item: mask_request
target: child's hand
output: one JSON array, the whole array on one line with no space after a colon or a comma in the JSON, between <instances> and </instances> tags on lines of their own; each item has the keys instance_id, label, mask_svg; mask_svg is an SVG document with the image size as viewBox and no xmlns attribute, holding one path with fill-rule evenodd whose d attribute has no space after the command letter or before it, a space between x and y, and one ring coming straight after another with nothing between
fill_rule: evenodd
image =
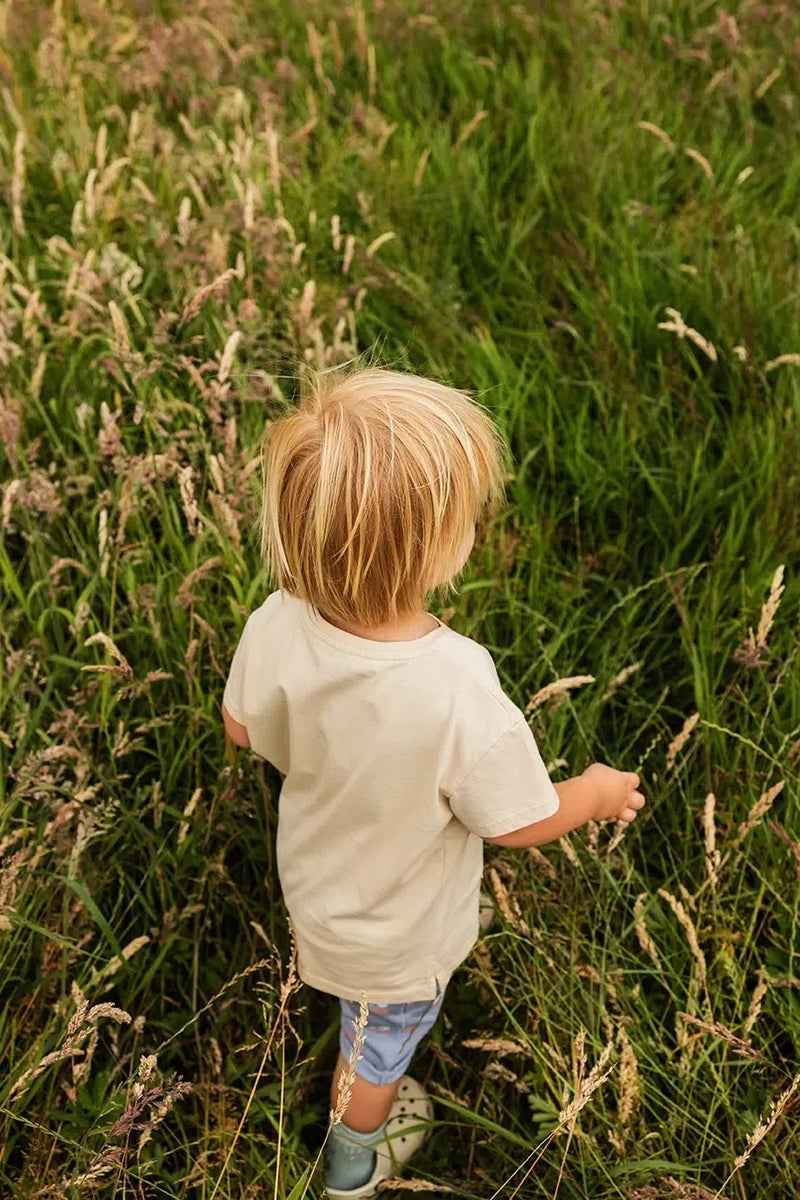
<instances>
[{"instance_id":1,"label":"child's hand","mask_svg":"<svg viewBox=\"0 0 800 1200\"><path fill-rule=\"evenodd\" d=\"M645 798L637 789L640 782L639 776L634 773L620 771L600 763L593 763L583 773L583 779L593 787L596 797L596 811L594 819L599 821L618 820L628 823L632 822L645 803Z\"/></svg>"}]
</instances>

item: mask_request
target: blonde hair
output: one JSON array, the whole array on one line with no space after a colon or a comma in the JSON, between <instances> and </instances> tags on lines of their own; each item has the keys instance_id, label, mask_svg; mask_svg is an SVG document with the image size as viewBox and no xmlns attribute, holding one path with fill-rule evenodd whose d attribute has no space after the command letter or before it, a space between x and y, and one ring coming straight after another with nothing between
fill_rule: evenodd
<instances>
[{"instance_id":1,"label":"blonde hair","mask_svg":"<svg viewBox=\"0 0 800 1200\"><path fill-rule=\"evenodd\" d=\"M497 505L504 491L504 442L490 418L467 394L413 374L369 367L308 374L308 395L295 409L267 426L263 447L264 491L261 527L263 555L278 586L312 604L322 615L372 628L424 604L429 593L450 584L460 570L473 523Z\"/></svg>"}]
</instances>

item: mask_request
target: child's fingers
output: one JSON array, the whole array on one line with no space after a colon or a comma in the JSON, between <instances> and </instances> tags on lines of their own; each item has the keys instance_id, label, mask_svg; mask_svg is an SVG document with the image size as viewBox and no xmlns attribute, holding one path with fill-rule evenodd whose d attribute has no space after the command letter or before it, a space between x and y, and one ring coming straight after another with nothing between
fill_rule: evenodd
<instances>
[{"instance_id":1,"label":"child's fingers","mask_svg":"<svg viewBox=\"0 0 800 1200\"><path fill-rule=\"evenodd\" d=\"M640 792L634 790L628 798L627 803L629 807L639 810L644 807L645 803L646 803L644 795Z\"/></svg>"},{"instance_id":2,"label":"child's fingers","mask_svg":"<svg viewBox=\"0 0 800 1200\"><path fill-rule=\"evenodd\" d=\"M619 816L619 820L625 823L630 823L634 821L637 815L637 811L630 807L626 807Z\"/></svg>"}]
</instances>

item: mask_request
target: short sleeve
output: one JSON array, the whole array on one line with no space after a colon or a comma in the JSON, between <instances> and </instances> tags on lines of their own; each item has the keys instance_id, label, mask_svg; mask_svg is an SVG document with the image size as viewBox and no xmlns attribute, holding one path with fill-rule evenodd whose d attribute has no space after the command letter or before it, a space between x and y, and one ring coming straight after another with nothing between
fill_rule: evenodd
<instances>
[{"instance_id":1,"label":"short sleeve","mask_svg":"<svg viewBox=\"0 0 800 1200\"><path fill-rule=\"evenodd\" d=\"M553 815L559 809L559 800L530 729L524 720L520 720L494 741L486 752L454 789L449 798L450 808L456 818L473 833L484 838L499 837Z\"/></svg>"},{"instance_id":2,"label":"short sleeve","mask_svg":"<svg viewBox=\"0 0 800 1200\"><path fill-rule=\"evenodd\" d=\"M233 719L243 725L247 725L244 701L244 686L252 619L250 617L246 624L234 654L223 694L223 704Z\"/></svg>"}]
</instances>

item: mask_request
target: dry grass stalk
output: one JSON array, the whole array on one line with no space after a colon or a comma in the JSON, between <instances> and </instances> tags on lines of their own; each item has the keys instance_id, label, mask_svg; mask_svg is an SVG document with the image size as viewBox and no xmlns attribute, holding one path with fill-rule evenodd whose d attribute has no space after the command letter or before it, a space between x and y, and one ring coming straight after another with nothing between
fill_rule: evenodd
<instances>
[{"instance_id":1,"label":"dry grass stalk","mask_svg":"<svg viewBox=\"0 0 800 1200\"><path fill-rule=\"evenodd\" d=\"M179 469L177 476L180 494L189 534L194 537L197 531L199 516L199 511L194 491L193 476L193 470L190 463Z\"/></svg>"},{"instance_id":2,"label":"dry grass stalk","mask_svg":"<svg viewBox=\"0 0 800 1200\"><path fill-rule=\"evenodd\" d=\"M644 911L645 901L649 898L648 893L644 892L638 895L634 907L634 914L635 930L638 942L643 951L649 956L659 974L664 974L657 950L647 928Z\"/></svg>"},{"instance_id":3,"label":"dry grass stalk","mask_svg":"<svg viewBox=\"0 0 800 1200\"><path fill-rule=\"evenodd\" d=\"M341 1122L352 1098L352 1090L356 1076L355 1066L361 1055L365 1041L369 1012L366 996L362 993L359 1004L359 1013L354 1022L354 1036L353 1045L346 1065L337 1082L337 1097L335 1106L330 1112L330 1121L331 1127Z\"/></svg>"},{"instance_id":4,"label":"dry grass stalk","mask_svg":"<svg viewBox=\"0 0 800 1200\"><path fill-rule=\"evenodd\" d=\"M707 973L706 962L698 941L696 929L684 905L674 896L664 889L659 888L657 894L668 903L685 932L690 949L695 961L697 978L699 986L705 988Z\"/></svg>"},{"instance_id":5,"label":"dry grass stalk","mask_svg":"<svg viewBox=\"0 0 800 1200\"><path fill-rule=\"evenodd\" d=\"M17 235L23 236L25 232L25 227L22 210L25 180L25 152L26 138L23 130L19 129L15 137L13 155L13 172L11 186L12 221L14 230Z\"/></svg>"},{"instance_id":6,"label":"dry grass stalk","mask_svg":"<svg viewBox=\"0 0 800 1200\"><path fill-rule=\"evenodd\" d=\"M709 181L714 181L714 172L708 159L696 149L688 147L685 151L686 156L698 163Z\"/></svg>"},{"instance_id":7,"label":"dry grass stalk","mask_svg":"<svg viewBox=\"0 0 800 1200\"><path fill-rule=\"evenodd\" d=\"M623 1127L628 1124L640 1103L641 1089L638 1067L638 1062L625 1030L622 1026L619 1031L619 1039L621 1046L620 1071L620 1096L618 1106L618 1117Z\"/></svg>"},{"instance_id":8,"label":"dry grass stalk","mask_svg":"<svg viewBox=\"0 0 800 1200\"><path fill-rule=\"evenodd\" d=\"M624 685L643 665L643 659L623 669L611 680L607 689L602 698L604 700L610 697L616 690Z\"/></svg>"},{"instance_id":9,"label":"dry grass stalk","mask_svg":"<svg viewBox=\"0 0 800 1200\"><path fill-rule=\"evenodd\" d=\"M788 353L778 356L776 359L768 361L765 365L765 372L769 372L783 365L789 365L800 366L800 353Z\"/></svg>"},{"instance_id":10,"label":"dry grass stalk","mask_svg":"<svg viewBox=\"0 0 800 1200\"><path fill-rule=\"evenodd\" d=\"M678 755L685 745L699 721L699 713L693 713L684 723L682 729L669 745L667 749L666 763L665 772L670 771Z\"/></svg>"},{"instance_id":11,"label":"dry grass stalk","mask_svg":"<svg viewBox=\"0 0 800 1200\"><path fill-rule=\"evenodd\" d=\"M740 824L736 837L733 843L733 847L737 846L759 823L764 815L770 810L776 798L784 788L785 781L781 780L761 795L751 809L745 821Z\"/></svg>"},{"instance_id":12,"label":"dry grass stalk","mask_svg":"<svg viewBox=\"0 0 800 1200\"><path fill-rule=\"evenodd\" d=\"M537 846L528 847L529 855L539 868L545 872L551 881L557 880L557 873L555 867Z\"/></svg>"},{"instance_id":13,"label":"dry grass stalk","mask_svg":"<svg viewBox=\"0 0 800 1200\"><path fill-rule=\"evenodd\" d=\"M419 187L431 153L431 147L427 146L421 153L417 162L413 179L413 187L416 191Z\"/></svg>"},{"instance_id":14,"label":"dry grass stalk","mask_svg":"<svg viewBox=\"0 0 800 1200\"><path fill-rule=\"evenodd\" d=\"M676 333L679 339L687 338L700 348L712 362L717 362L717 352L714 346L694 328L687 325L678 310L667 306L666 311L671 319L666 322L658 323L658 328Z\"/></svg>"},{"instance_id":15,"label":"dry grass stalk","mask_svg":"<svg viewBox=\"0 0 800 1200\"><path fill-rule=\"evenodd\" d=\"M183 815L184 819L179 827L178 840L178 847L182 845L188 833L190 826L190 820L202 795L202 788L197 787L193 792L183 811Z\"/></svg>"},{"instance_id":16,"label":"dry grass stalk","mask_svg":"<svg viewBox=\"0 0 800 1200\"><path fill-rule=\"evenodd\" d=\"M224 383L228 380L238 346L243 336L241 332L237 330L232 333L227 340L220 362L217 378L219 383Z\"/></svg>"},{"instance_id":17,"label":"dry grass stalk","mask_svg":"<svg viewBox=\"0 0 800 1200\"><path fill-rule=\"evenodd\" d=\"M462 1044L465 1048L474 1049L479 1049L502 1056L508 1054L530 1054L530 1050L520 1043L511 1039L478 1037L462 1040Z\"/></svg>"},{"instance_id":18,"label":"dry grass stalk","mask_svg":"<svg viewBox=\"0 0 800 1200\"><path fill-rule=\"evenodd\" d=\"M769 595L762 608L759 623L756 634L756 642L759 647L766 647L768 636L772 627L784 588L783 580L785 565L779 565L775 572L771 582Z\"/></svg>"},{"instance_id":19,"label":"dry grass stalk","mask_svg":"<svg viewBox=\"0 0 800 1200\"><path fill-rule=\"evenodd\" d=\"M798 877L800 879L800 843L795 843L790 836L784 827L777 822L770 821L769 826L774 835L780 839L789 849L793 856Z\"/></svg>"},{"instance_id":20,"label":"dry grass stalk","mask_svg":"<svg viewBox=\"0 0 800 1200\"><path fill-rule=\"evenodd\" d=\"M37 1064L26 1071L15 1081L8 1095L9 1102L19 1098L33 1080L39 1077L49 1066L67 1059L73 1059L84 1052L83 1044L91 1035L100 1019L105 1018L124 1024L129 1024L131 1020L130 1014L109 1003L103 1003L90 1007L77 985L73 985L73 1000L77 1009L68 1024L64 1039L60 1048L44 1056Z\"/></svg>"},{"instance_id":21,"label":"dry grass stalk","mask_svg":"<svg viewBox=\"0 0 800 1200\"><path fill-rule=\"evenodd\" d=\"M752 996L747 1018L743 1027L743 1033L746 1038L751 1034L761 1012L763 1000L768 990L769 982L765 969L762 965L758 972L758 981Z\"/></svg>"},{"instance_id":22,"label":"dry grass stalk","mask_svg":"<svg viewBox=\"0 0 800 1200\"><path fill-rule=\"evenodd\" d=\"M760 99L764 96L771 86L775 83L782 73L783 67L776 67L770 72L758 87L755 92L755 98Z\"/></svg>"},{"instance_id":23,"label":"dry grass stalk","mask_svg":"<svg viewBox=\"0 0 800 1200\"><path fill-rule=\"evenodd\" d=\"M784 1110L800 1085L800 1072L794 1078L791 1083L772 1104L766 1121L761 1122L748 1137L745 1149L734 1161L734 1172L740 1169L747 1161L756 1147L774 1127Z\"/></svg>"},{"instance_id":24,"label":"dry grass stalk","mask_svg":"<svg viewBox=\"0 0 800 1200\"><path fill-rule=\"evenodd\" d=\"M433 1192L452 1193L454 1189L446 1185L420 1179L405 1179L396 1178L383 1181L380 1186L381 1191L403 1190L417 1192Z\"/></svg>"},{"instance_id":25,"label":"dry grass stalk","mask_svg":"<svg viewBox=\"0 0 800 1200\"><path fill-rule=\"evenodd\" d=\"M225 295L232 279L238 275L238 267L227 269L211 282L198 290L190 300L183 310L179 324L184 325L194 318L208 299Z\"/></svg>"},{"instance_id":26,"label":"dry grass stalk","mask_svg":"<svg viewBox=\"0 0 800 1200\"><path fill-rule=\"evenodd\" d=\"M559 838L559 845L563 854L574 868L579 868L580 864L579 858L572 844L567 836L563 836Z\"/></svg>"},{"instance_id":27,"label":"dry grass stalk","mask_svg":"<svg viewBox=\"0 0 800 1200\"><path fill-rule=\"evenodd\" d=\"M454 151L458 151L482 122L488 115L488 111L482 109L477 111L473 117L462 129L458 137L454 146Z\"/></svg>"},{"instance_id":28,"label":"dry grass stalk","mask_svg":"<svg viewBox=\"0 0 800 1200\"><path fill-rule=\"evenodd\" d=\"M590 675L581 675L573 677L563 678L546 685L533 695L524 710L527 715L552 698L562 696L573 689L595 681L595 677Z\"/></svg>"},{"instance_id":29,"label":"dry grass stalk","mask_svg":"<svg viewBox=\"0 0 800 1200\"><path fill-rule=\"evenodd\" d=\"M92 635L84 641L85 647L100 643L104 648L116 661L118 665L93 665L81 667L82 671L105 672L109 673L120 674L128 678L132 678L134 673L132 668L123 654L107 634L99 632Z\"/></svg>"},{"instance_id":30,"label":"dry grass stalk","mask_svg":"<svg viewBox=\"0 0 800 1200\"><path fill-rule=\"evenodd\" d=\"M727 1043L736 1054L764 1063L768 1061L747 1041L738 1037L726 1027L716 1022L706 1022L688 1013L677 1011L676 1018L685 1024L690 1025Z\"/></svg>"},{"instance_id":31,"label":"dry grass stalk","mask_svg":"<svg viewBox=\"0 0 800 1200\"><path fill-rule=\"evenodd\" d=\"M387 231L380 235L371 242L366 249L366 257L372 257L385 244L397 236L393 231Z\"/></svg>"},{"instance_id":32,"label":"dry grass stalk","mask_svg":"<svg viewBox=\"0 0 800 1200\"><path fill-rule=\"evenodd\" d=\"M648 121L638 121L636 127L650 133L656 137L667 147L670 152L674 154L676 149L675 144L666 132L656 125Z\"/></svg>"},{"instance_id":33,"label":"dry grass stalk","mask_svg":"<svg viewBox=\"0 0 800 1200\"><path fill-rule=\"evenodd\" d=\"M706 797L703 810L702 821L704 833L705 861L707 873L712 889L716 889L721 862L720 852L716 848L716 830L714 818L715 800L714 794L710 792Z\"/></svg>"},{"instance_id":34,"label":"dry grass stalk","mask_svg":"<svg viewBox=\"0 0 800 1200\"><path fill-rule=\"evenodd\" d=\"M501 879L497 870L491 866L488 873L490 882L500 911L510 926L517 932L526 936L530 936L530 929L522 917L521 911L516 898L511 896Z\"/></svg>"},{"instance_id":35,"label":"dry grass stalk","mask_svg":"<svg viewBox=\"0 0 800 1200\"><path fill-rule=\"evenodd\" d=\"M609 1041L602 1051L599 1059L587 1076L585 1076L585 1056L583 1039L578 1046L578 1039L576 1039L576 1056L578 1063L576 1078L575 1094L573 1100L559 1112L558 1121L559 1127L573 1123L578 1114L586 1105L593 1094L611 1074L613 1067L605 1070L613 1049L613 1041Z\"/></svg>"}]
</instances>

